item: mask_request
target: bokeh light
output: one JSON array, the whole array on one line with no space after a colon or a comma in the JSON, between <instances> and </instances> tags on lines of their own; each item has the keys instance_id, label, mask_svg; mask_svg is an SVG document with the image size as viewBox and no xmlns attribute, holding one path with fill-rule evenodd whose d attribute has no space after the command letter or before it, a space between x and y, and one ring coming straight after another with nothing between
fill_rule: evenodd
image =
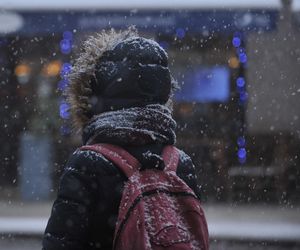
<instances>
[{"instance_id":1,"label":"bokeh light","mask_svg":"<svg viewBox=\"0 0 300 250\"><path fill-rule=\"evenodd\" d=\"M176 31L176 37L182 39L184 38L186 33L185 32L183 28L177 28Z\"/></svg>"},{"instance_id":2,"label":"bokeh light","mask_svg":"<svg viewBox=\"0 0 300 250\"><path fill-rule=\"evenodd\" d=\"M63 63L61 70L61 76L62 78L66 78L71 71L72 67L73 66L69 63Z\"/></svg>"},{"instance_id":3,"label":"bokeh light","mask_svg":"<svg viewBox=\"0 0 300 250\"><path fill-rule=\"evenodd\" d=\"M20 64L16 66L15 71L15 75L19 77L22 76L29 75L31 71L31 68L26 64Z\"/></svg>"},{"instance_id":4,"label":"bokeh light","mask_svg":"<svg viewBox=\"0 0 300 250\"><path fill-rule=\"evenodd\" d=\"M237 69L239 67L240 63L237 57L235 56L231 56L233 57L229 58L228 63L230 68Z\"/></svg>"},{"instance_id":5,"label":"bokeh light","mask_svg":"<svg viewBox=\"0 0 300 250\"><path fill-rule=\"evenodd\" d=\"M239 59L241 63L246 63L247 61L247 56L245 52L241 52L239 55Z\"/></svg>"},{"instance_id":6,"label":"bokeh light","mask_svg":"<svg viewBox=\"0 0 300 250\"><path fill-rule=\"evenodd\" d=\"M237 48L241 45L241 39L238 37L233 37L232 42L233 46Z\"/></svg>"},{"instance_id":7,"label":"bokeh light","mask_svg":"<svg viewBox=\"0 0 300 250\"><path fill-rule=\"evenodd\" d=\"M247 153L245 148L239 148L238 151L237 156L238 154L238 158L242 159L246 157Z\"/></svg>"},{"instance_id":8,"label":"bokeh light","mask_svg":"<svg viewBox=\"0 0 300 250\"><path fill-rule=\"evenodd\" d=\"M247 101L248 97L248 93L246 91L242 91L240 94L240 95L239 99L241 103L245 103Z\"/></svg>"},{"instance_id":9,"label":"bokeh light","mask_svg":"<svg viewBox=\"0 0 300 250\"><path fill-rule=\"evenodd\" d=\"M62 103L61 101L60 108L60 117L64 119L69 119L70 117L69 108L70 110L70 105L64 101Z\"/></svg>"},{"instance_id":10,"label":"bokeh light","mask_svg":"<svg viewBox=\"0 0 300 250\"><path fill-rule=\"evenodd\" d=\"M61 62L58 60L56 60L51 62L46 65L43 71L44 75L49 76L47 77L51 77L59 75L59 74L61 70Z\"/></svg>"},{"instance_id":11,"label":"bokeh light","mask_svg":"<svg viewBox=\"0 0 300 250\"><path fill-rule=\"evenodd\" d=\"M244 88L245 86L245 78L243 77L238 77L236 81L236 84L238 88Z\"/></svg>"},{"instance_id":12,"label":"bokeh light","mask_svg":"<svg viewBox=\"0 0 300 250\"><path fill-rule=\"evenodd\" d=\"M62 41L61 39L60 46L61 52L64 54L69 54L71 51L72 47L72 43L71 41L67 39L63 39Z\"/></svg>"}]
</instances>

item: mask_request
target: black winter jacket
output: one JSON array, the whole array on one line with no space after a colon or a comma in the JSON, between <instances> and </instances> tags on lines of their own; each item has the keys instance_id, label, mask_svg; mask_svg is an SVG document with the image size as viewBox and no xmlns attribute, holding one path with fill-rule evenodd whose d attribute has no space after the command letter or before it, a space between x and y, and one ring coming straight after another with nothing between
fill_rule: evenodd
<instances>
[{"instance_id":1,"label":"black winter jacket","mask_svg":"<svg viewBox=\"0 0 300 250\"><path fill-rule=\"evenodd\" d=\"M112 163L96 152L76 150L71 156L65 168L65 170L61 178L57 198L54 202L51 215L46 228L43 240L43 250L89 250L100 249L105 250L112 249L113 236L123 189L126 178L122 172ZM196 182L194 167L190 158L182 151L180 151L180 158L177 173L194 191L199 198L199 191ZM160 155L164 145L155 144L151 144L153 145L122 147L139 160L142 165L148 168L154 167L152 163L147 159L143 157L143 153L149 151Z\"/></svg>"}]
</instances>

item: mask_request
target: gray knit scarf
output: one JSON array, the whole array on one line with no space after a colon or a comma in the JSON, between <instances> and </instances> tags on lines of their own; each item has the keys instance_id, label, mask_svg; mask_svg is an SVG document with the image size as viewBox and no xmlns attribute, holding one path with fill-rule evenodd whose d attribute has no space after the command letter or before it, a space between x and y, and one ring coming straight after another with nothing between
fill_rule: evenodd
<instances>
[{"instance_id":1,"label":"gray knit scarf","mask_svg":"<svg viewBox=\"0 0 300 250\"><path fill-rule=\"evenodd\" d=\"M120 145L141 145L158 143L161 144L175 144L176 138L175 131L176 123L172 117L170 110L165 106L156 104L152 104L144 107L137 107L103 113L93 117L87 126L83 129L83 143L86 144L101 143L108 143Z\"/></svg>"}]
</instances>

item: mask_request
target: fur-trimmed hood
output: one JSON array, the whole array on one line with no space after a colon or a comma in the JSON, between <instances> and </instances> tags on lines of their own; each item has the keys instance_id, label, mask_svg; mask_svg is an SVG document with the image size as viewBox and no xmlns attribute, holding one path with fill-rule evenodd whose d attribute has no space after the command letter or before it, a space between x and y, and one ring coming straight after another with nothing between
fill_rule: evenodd
<instances>
[{"instance_id":1,"label":"fur-trimmed hood","mask_svg":"<svg viewBox=\"0 0 300 250\"><path fill-rule=\"evenodd\" d=\"M105 51L111 50L118 43L128 38L138 36L137 30L133 27L121 32L116 32L113 28L109 32L103 31L95 35L90 37L83 43L82 50L79 56L76 60L68 77L70 83L67 92L67 99L70 105L71 117L72 115L74 129L79 132L90 119L89 115L91 107L89 103L89 97L92 93L90 83L92 78L95 77L95 69L96 63Z\"/></svg>"},{"instance_id":2,"label":"fur-trimmed hood","mask_svg":"<svg viewBox=\"0 0 300 250\"><path fill-rule=\"evenodd\" d=\"M83 43L82 50L79 56L76 60L69 76L70 84L67 93L67 98L70 105L70 109L73 120L73 126L76 131L80 132L93 116L104 112L132 107L143 106L150 104L158 104L167 105L170 109L171 103L170 99L172 92L177 86L171 75L168 65L168 57L166 52L154 40L139 37L137 31L133 26L126 30L118 32L112 29L108 31L103 31L92 36Z\"/></svg>"}]
</instances>

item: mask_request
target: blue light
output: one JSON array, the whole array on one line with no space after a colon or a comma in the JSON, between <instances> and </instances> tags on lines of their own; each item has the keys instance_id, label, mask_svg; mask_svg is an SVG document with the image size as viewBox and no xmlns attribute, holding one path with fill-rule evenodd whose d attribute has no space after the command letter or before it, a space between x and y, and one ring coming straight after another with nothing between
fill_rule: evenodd
<instances>
[{"instance_id":1,"label":"blue light","mask_svg":"<svg viewBox=\"0 0 300 250\"><path fill-rule=\"evenodd\" d=\"M247 61L247 57L246 53L242 52L240 53L239 54L239 59L241 63L246 63Z\"/></svg>"},{"instance_id":2,"label":"blue light","mask_svg":"<svg viewBox=\"0 0 300 250\"><path fill-rule=\"evenodd\" d=\"M61 77L65 79L66 79L66 78L71 71L72 67L73 66L69 63L64 63L62 66L61 73Z\"/></svg>"},{"instance_id":3,"label":"blue light","mask_svg":"<svg viewBox=\"0 0 300 250\"><path fill-rule=\"evenodd\" d=\"M68 119L70 118L70 114L69 111L70 107L68 103L64 102L63 101L60 105L60 117L64 119Z\"/></svg>"},{"instance_id":4,"label":"blue light","mask_svg":"<svg viewBox=\"0 0 300 250\"><path fill-rule=\"evenodd\" d=\"M176 36L181 39L185 37L185 32L183 28L177 28L176 31Z\"/></svg>"},{"instance_id":5,"label":"blue light","mask_svg":"<svg viewBox=\"0 0 300 250\"><path fill-rule=\"evenodd\" d=\"M238 136L237 143L240 148L241 148L245 147L246 141L244 137L240 136L239 138Z\"/></svg>"},{"instance_id":6,"label":"blue light","mask_svg":"<svg viewBox=\"0 0 300 250\"><path fill-rule=\"evenodd\" d=\"M63 32L63 38L68 40L72 40L73 38L73 33L70 31L67 31Z\"/></svg>"},{"instance_id":7,"label":"blue light","mask_svg":"<svg viewBox=\"0 0 300 250\"><path fill-rule=\"evenodd\" d=\"M241 39L239 37L235 37L232 39L232 43L234 47L238 48L241 44Z\"/></svg>"},{"instance_id":8,"label":"blue light","mask_svg":"<svg viewBox=\"0 0 300 250\"><path fill-rule=\"evenodd\" d=\"M242 91L241 93L240 91L240 95L239 99L241 103L245 103L247 101L248 97L248 93L246 91Z\"/></svg>"},{"instance_id":9,"label":"blue light","mask_svg":"<svg viewBox=\"0 0 300 250\"><path fill-rule=\"evenodd\" d=\"M63 79L59 81L58 84L58 88L60 91L64 91L67 87L69 83L67 79Z\"/></svg>"},{"instance_id":10,"label":"blue light","mask_svg":"<svg viewBox=\"0 0 300 250\"><path fill-rule=\"evenodd\" d=\"M237 153L239 159L247 158L246 157L247 153L245 148L240 148Z\"/></svg>"},{"instance_id":11,"label":"blue light","mask_svg":"<svg viewBox=\"0 0 300 250\"><path fill-rule=\"evenodd\" d=\"M238 77L236 81L236 84L238 88L244 88L245 86L245 78L243 77Z\"/></svg>"},{"instance_id":12,"label":"blue light","mask_svg":"<svg viewBox=\"0 0 300 250\"><path fill-rule=\"evenodd\" d=\"M62 39L64 40L61 40L60 45L61 52L64 54L68 54L70 53L72 48L72 44L71 40L66 39Z\"/></svg>"},{"instance_id":13,"label":"blue light","mask_svg":"<svg viewBox=\"0 0 300 250\"><path fill-rule=\"evenodd\" d=\"M62 69L65 71L69 73L71 71L72 65L69 63L65 63L62 65Z\"/></svg>"}]
</instances>

